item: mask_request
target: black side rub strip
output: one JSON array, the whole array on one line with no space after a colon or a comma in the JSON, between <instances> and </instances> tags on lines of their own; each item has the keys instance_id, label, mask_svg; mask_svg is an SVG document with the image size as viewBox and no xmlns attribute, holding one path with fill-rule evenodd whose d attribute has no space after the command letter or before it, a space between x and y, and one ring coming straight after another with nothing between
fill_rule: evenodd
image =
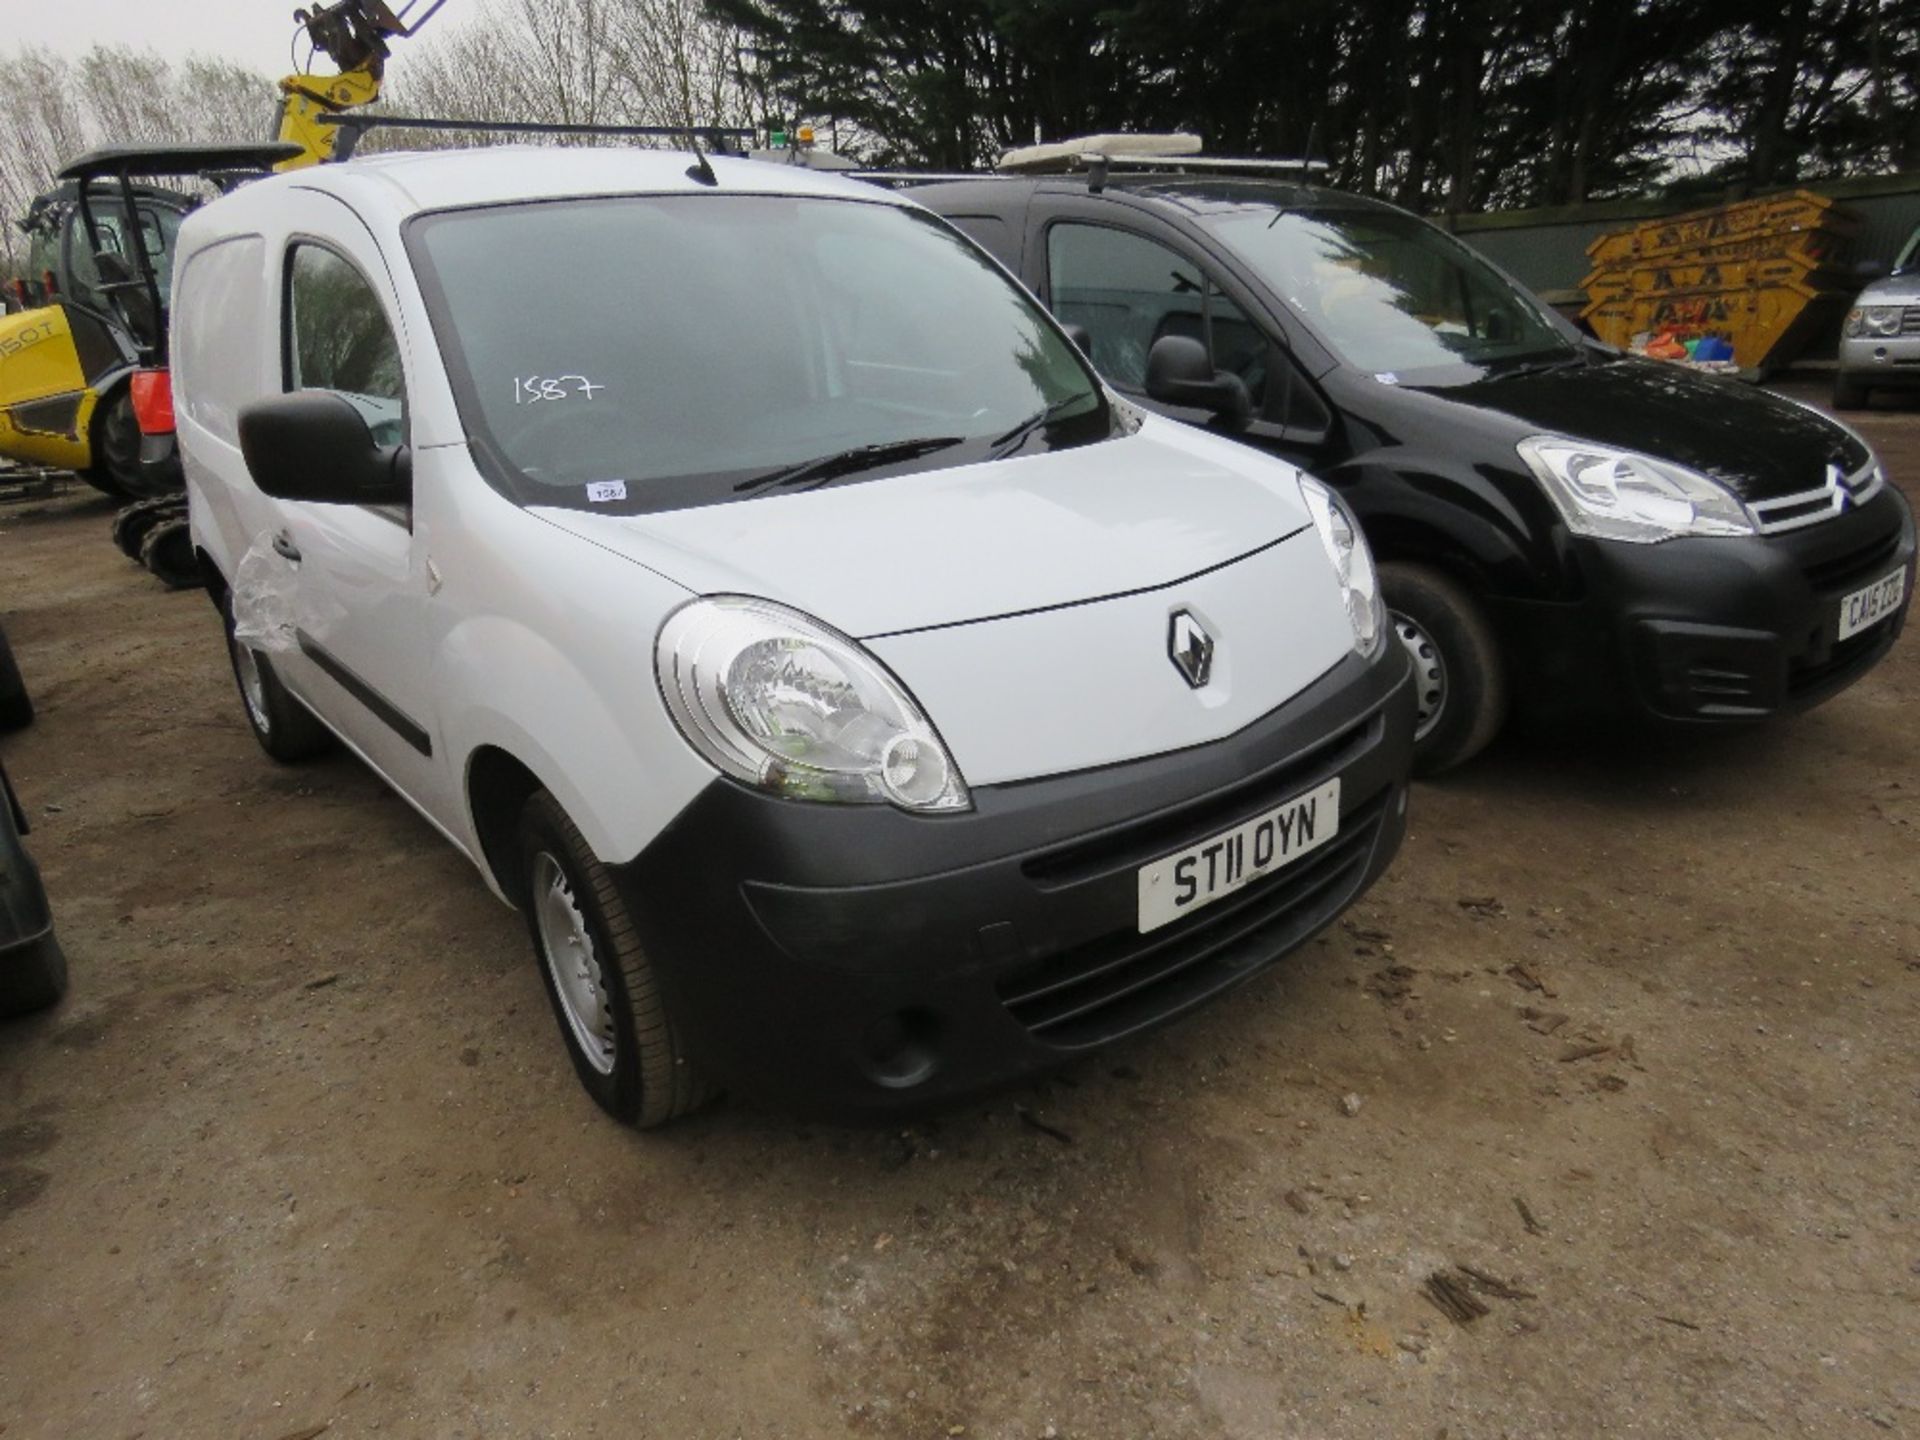
<instances>
[{"instance_id":1,"label":"black side rub strip","mask_svg":"<svg viewBox=\"0 0 1920 1440\"><path fill-rule=\"evenodd\" d=\"M325 650L305 631L296 631L298 643L303 653L421 755L431 757L432 747L428 732Z\"/></svg>"}]
</instances>

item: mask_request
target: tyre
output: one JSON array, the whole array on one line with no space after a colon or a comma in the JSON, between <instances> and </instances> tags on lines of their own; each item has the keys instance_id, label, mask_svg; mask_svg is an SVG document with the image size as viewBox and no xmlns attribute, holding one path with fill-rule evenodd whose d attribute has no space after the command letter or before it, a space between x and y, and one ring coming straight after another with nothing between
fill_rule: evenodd
<instances>
[{"instance_id":1,"label":"tyre","mask_svg":"<svg viewBox=\"0 0 1920 1440\"><path fill-rule=\"evenodd\" d=\"M1869 398L1869 387L1842 372L1836 372L1832 395L1832 405L1837 410L1855 410L1865 408Z\"/></svg>"},{"instance_id":2,"label":"tyre","mask_svg":"<svg viewBox=\"0 0 1920 1440\"><path fill-rule=\"evenodd\" d=\"M57 1002L66 991L68 972L65 956L54 934L50 931L0 959L0 1016L13 1016L45 1008Z\"/></svg>"},{"instance_id":3,"label":"tyre","mask_svg":"<svg viewBox=\"0 0 1920 1440\"><path fill-rule=\"evenodd\" d=\"M203 588L205 582L194 553L188 518L183 514L176 513L164 516L146 532L140 546L139 558L148 571L172 590Z\"/></svg>"},{"instance_id":4,"label":"tyre","mask_svg":"<svg viewBox=\"0 0 1920 1440\"><path fill-rule=\"evenodd\" d=\"M1412 661L1418 697L1414 765L1416 775L1434 775L1461 764L1481 751L1500 730L1507 713L1507 686L1498 646L1479 604L1456 582L1435 568L1392 561L1379 566L1390 625Z\"/></svg>"},{"instance_id":5,"label":"tyre","mask_svg":"<svg viewBox=\"0 0 1920 1440\"><path fill-rule=\"evenodd\" d=\"M141 438L131 399L130 385L122 384L98 403L91 423L89 441L93 464L82 475L88 482L109 495L124 498L142 498L151 494L150 488L144 484L140 463Z\"/></svg>"},{"instance_id":6,"label":"tyre","mask_svg":"<svg viewBox=\"0 0 1920 1440\"><path fill-rule=\"evenodd\" d=\"M268 656L235 638L231 616L223 610L230 661L239 691L245 717L263 751L281 763L295 763L326 752L336 744L333 734L286 690L276 676Z\"/></svg>"},{"instance_id":7,"label":"tyre","mask_svg":"<svg viewBox=\"0 0 1920 1440\"><path fill-rule=\"evenodd\" d=\"M566 813L549 793L540 789L525 803L519 823L518 846L524 913L548 995L579 1079L597 1104L615 1118L643 1129L658 1126L700 1107L712 1092L686 1059L622 894Z\"/></svg>"},{"instance_id":8,"label":"tyre","mask_svg":"<svg viewBox=\"0 0 1920 1440\"><path fill-rule=\"evenodd\" d=\"M34 719L34 708L4 632L0 630L0 731L9 731L23 728Z\"/></svg>"}]
</instances>

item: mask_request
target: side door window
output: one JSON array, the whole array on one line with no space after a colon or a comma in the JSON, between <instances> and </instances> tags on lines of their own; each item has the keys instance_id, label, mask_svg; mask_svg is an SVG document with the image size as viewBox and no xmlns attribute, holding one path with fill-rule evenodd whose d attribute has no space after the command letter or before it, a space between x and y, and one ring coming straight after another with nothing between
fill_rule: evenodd
<instances>
[{"instance_id":1,"label":"side door window","mask_svg":"<svg viewBox=\"0 0 1920 1440\"><path fill-rule=\"evenodd\" d=\"M1268 364L1268 341L1240 309L1192 261L1157 241L1106 226L1064 221L1047 229L1048 290L1054 314L1063 322L1083 326L1089 337L1094 365L1115 386L1138 393L1144 389L1148 354L1155 342L1167 335L1183 335L1211 345L1214 367L1237 374L1247 384L1257 412L1264 402Z\"/></svg>"},{"instance_id":2,"label":"side door window","mask_svg":"<svg viewBox=\"0 0 1920 1440\"><path fill-rule=\"evenodd\" d=\"M332 249L315 243L299 243L292 250L288 266L285 378L286 390L320 389L341 394L361 410L378 444L401 444L405 436L405 390L400 348L377 293L358 269Z\"/></svg>"}]
</instances>

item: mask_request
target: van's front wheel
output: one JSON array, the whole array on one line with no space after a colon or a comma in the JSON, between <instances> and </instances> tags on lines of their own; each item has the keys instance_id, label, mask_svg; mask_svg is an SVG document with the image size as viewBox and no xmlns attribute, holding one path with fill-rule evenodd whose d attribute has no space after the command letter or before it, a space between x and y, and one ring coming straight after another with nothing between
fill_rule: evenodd
<instances>
[{"instance_id":1,"label":"van's front wheel","mask_svg":"<svg viewBox=\"0 0 1920 1440\"><path fill-rule=\"evenodd\" d=\"M227 606L222 611L230 662L248 725L264 752L280 763L295 763L326 752L336 744L332 733L284 688L267 657L238 638Z\"/></svg>"},{"instance_id":2,"label":"van's front wheel","mask_svg":"<svg viewBox=\"0 0 1920 1440\"><path fill-rule=\"evenodd\" d=\"M520 896L545 987L580 1081L598 1105L616 1118L639 1128L653 1128L698 1108L709 1096L709 1088L688 1063L664 1004L651 963L640 946L629 910L613 879L552 795L541 789L526 802L519 825Z\"/></svg>"},{"instance_id":3,"label":"van's front wheel","mask_svg":"<svg viewBox=\"0 0 1920 1440\"><path fill-rule=\"evenodd\" d=\"M1414 770L1418 775L1432 775L1466 762L1486 746L1500 730L1508 710L1505 677L1493 632L1478 604L1462 587L1436 569L1400 562L1384 562L1379 568L1391 628L1412 662L1417 699Z\"/></svg>"}]
</instances>

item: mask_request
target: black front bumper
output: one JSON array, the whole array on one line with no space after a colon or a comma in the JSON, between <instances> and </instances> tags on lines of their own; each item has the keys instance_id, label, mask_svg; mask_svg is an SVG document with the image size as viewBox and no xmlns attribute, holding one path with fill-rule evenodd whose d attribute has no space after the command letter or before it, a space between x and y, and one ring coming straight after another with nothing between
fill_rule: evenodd
<instances>
[{"instance_id":1,"label":"black front bumper","mask_svg":"<svg viewBox=\"0 0 1920 1440\"><path fill-rule=\"evenodd\" d=\"M1513 664L1511 679L1516 705L1536 716L1614 718L1689 726L1751 722L1819 704L1858 680L1887 654L1904 626L1914 580L1915 531L1911 508L1889 485L1865 506L1801 529L1764 537L1673 540L1651 546L1578 540L1568 546L1568 563L1578 570L1582 599L1569 603L1494 601L1492 611ZM1845 596L1904 566L1907 592L1898 612L1845 640L1838 639L1841 606Z\"/></svg>"},{"instance_id":2,"label":"black front bumper","mask_svg":"<svg viewBox=\"0 0 1920 1440\"><path fill-rule=\"evenodd\" d=\"M925 1108L1003 1084L1182 1014L1246 979L1327 925L1384 870L1403 838L1413 707L1404 654L1391 644L1371 663L1350 657L1293 701L1222 742L1094 771L974 790L971 813L922 818L884 807L795 804L717 780L646 850L618 874L690 1054L720 1084L787 1108L849 1116ZM1335 838L1270 876L1148 935L1137 934L1137 868L1246 820L1337 775L1342 779L1341 822Z\"/></svg>"}]
</instances>

